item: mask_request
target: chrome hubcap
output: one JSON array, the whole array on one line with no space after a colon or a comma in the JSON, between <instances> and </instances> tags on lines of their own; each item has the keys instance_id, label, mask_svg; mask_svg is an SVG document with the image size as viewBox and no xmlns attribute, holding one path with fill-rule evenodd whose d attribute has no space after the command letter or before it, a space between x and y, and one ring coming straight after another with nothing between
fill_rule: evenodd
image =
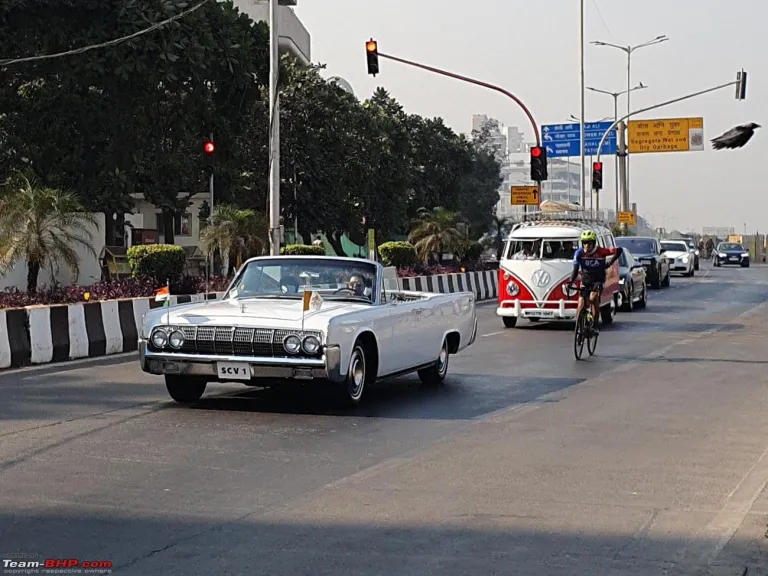
<instances>
[{"instance_id":1,"label":"chrome hubcap","mask_svg":"<svg viewBox=\"0 0 768 576\"><path fill-rule=\"evenodd\" d=\"M440 352L438 360L437 368L439 373L444 373L447 368L448 358L448 354L447 350L444 346Z\"/></svg>"},{"instance_id":2,"label":"chrome hubcap","mask_svg":"<svg viewBox=\"0 0 768 576\"><path fill-rule=\"evenodd\" d=\"M355 353L351 361L350 370L350 394L353 399L358 399L362 392L365 381L365 361L359 353Z\"/></svg>"}]
</instances>

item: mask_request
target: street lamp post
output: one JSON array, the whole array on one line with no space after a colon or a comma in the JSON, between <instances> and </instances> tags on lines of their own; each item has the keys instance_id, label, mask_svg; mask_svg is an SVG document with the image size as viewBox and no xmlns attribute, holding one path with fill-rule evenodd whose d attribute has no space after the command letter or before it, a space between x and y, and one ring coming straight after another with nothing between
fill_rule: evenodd
<instances>
[{"instance_id":1,"label":"street lamp post","mask_svg":"<svg viewBox=\"0 0 768 576\"><path fill-rule=\"evenodd\" d=\"M614 100L614 121L618 121L618 97L624 94L628 94L633 91L647 88L648 87L641 82L639 84L628 91L626 90L619 92L612 92L599 89L592 87L587 87L587 90L612 96ZM619 187L619 164L618 153L615 157L615 209L618 217L618 213L620 210Z\"/></svg>"},{"instance_id":2,"label":"street lamp post","mask_svg":"<svg viewBox=\"0 0 768 576\"><path fill-rule=\"evenodd\" d=\"M627 116L631 115L630 101L631 83L631 59L632 53L639 49L668 41L670 39L665 35L660 35L653 39L638 45L632 46L625 46L599 41L594 41L590 44L597 46L604 46L618 49L626 53L627 57ZM626 167L626 178L625 187L627 198L627 204L628 206L629 184L629 156L627 156Z\"/></svg>"},{"instance_id":3,"label":"street lamp post","mask_svg":"<svg viewBox=\"0 0 768 576\"><path fill-rule=\"evenodd\" d=\"M580 60L580 153L580 196L582 209L586 207L586 181L585 158L585 139L584 128L585 106L585 51L584 40L585 0L580 0L580 27L579 38Z\"/></svg>"}]
</instances>

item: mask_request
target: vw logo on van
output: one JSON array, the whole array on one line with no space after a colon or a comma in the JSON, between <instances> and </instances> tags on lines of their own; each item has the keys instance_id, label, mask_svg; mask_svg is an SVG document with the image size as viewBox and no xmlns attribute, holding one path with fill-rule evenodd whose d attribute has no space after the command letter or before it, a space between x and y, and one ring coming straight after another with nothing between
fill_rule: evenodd
<instances>
[{"instance_id":1,"label":"vw logo on van","mask_svg":"<svg viewBox=\"0 0 768 576\"><path fill-rule=\"evenodd\" d=\"M547 272L543 270L538 270L533 273L532 278L534 285L540 288L546 286L550 282L551 278Z\"/></svg>"}]
</instances>

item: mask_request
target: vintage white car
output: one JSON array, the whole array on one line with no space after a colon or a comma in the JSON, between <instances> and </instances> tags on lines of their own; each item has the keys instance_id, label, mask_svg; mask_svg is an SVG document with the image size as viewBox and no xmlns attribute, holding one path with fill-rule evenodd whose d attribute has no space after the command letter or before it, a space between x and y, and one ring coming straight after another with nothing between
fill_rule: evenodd
<instances>
[{"instance_id":1,"label":"vintage white car","mask_svg":"<svg viewBox=\"0 0 768 576\"><path fill-rule=\"evenodd\" d=\"M275 256L252 258L242 266L222 299L151 310L145 314L139 340L141 370L164 377L170 397L181 403L195 402L203 395L208 382L238 382L254 386L273 386L290 381L311 380L331 384L347 403L358 404L366 387L383 378L417 371L422 383L441 384L448 373L449 356L472 345L478 333L474 293L442 294L398 291L396 278L387 282L382 264L366 259L319 256Z\"/></svg>"}]
</instances>

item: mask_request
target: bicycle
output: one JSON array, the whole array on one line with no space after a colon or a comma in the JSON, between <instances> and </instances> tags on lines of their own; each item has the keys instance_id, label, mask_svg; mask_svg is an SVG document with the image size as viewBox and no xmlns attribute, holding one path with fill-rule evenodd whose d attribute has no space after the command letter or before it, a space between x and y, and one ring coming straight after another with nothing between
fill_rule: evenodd
<instances>
[{"instance_id":1,"label":"bicycle","mask_svg":"<svg viewBox=\"0 0 768 576\"><path fill-rule=\"evenodd\" d=\"M598 284L588 288L580 287L571 289L573 293L569 292L569 296L577 294L581 294L584 299L584 304L576 320L576 324L574 334L574 353L576 360L582 360L584 345L586 339L588 355L593 356L596 350L599 333L593 330L598 318L592 317L591 307L589 298L590 292L597 291L599 295L603 287Z\"/></svg>"}]
</instances>

